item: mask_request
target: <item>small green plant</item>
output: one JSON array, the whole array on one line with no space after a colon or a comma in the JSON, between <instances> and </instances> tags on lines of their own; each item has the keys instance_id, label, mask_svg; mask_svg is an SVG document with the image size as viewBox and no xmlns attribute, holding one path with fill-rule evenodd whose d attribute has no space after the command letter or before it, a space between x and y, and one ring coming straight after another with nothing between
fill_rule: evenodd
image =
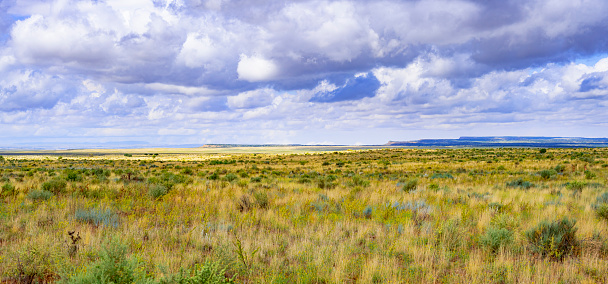
<instances>
[{"instance_id":1,"label":"small green plant","mask_svg":"<svg viewBox=\"0 0 608 284\"><path fill-rule=\"evenodd\" d=\"M234 280L235 276L229 279L225 277L226 267L222 268L221 264L218 262L207 262L202 265L198 264L195 266L190 276L184 275L184 273L182 272L167 279L163 279L159 282L163 283L171 284L169 283L186 284L228 284L235 283Z\"/></svg>"},{"instance_id":2,"label":"small green plant","mask_svg":"<svg viewBox=\"0 0 608 284\"><path fill-rule=\"evenodd\" d=\"M539 174L544 180L549 179L558 173L554 170L552 169L550 170L543 170L539 172Z\"/></svg>"},{"instance_id":3,"label":"small green plant","mask_svg":"<svg viewBox=\"0 0 608 284\"><path fill-rule=\"evenodd\" d=\"M600 195L596 198L596 202L592 205L593 210L594 209L597 216L607 221L608 221L608 192L604 192L604 193Z\"/></svg>"},{"instance_id":4,"label":"small green plant","mask_svg":"<svg viewBox=\"0 0 608 284\"><path fill-rule=\"evenodd\" d=\"M405 192L410 192L416 190L418 184L418 180L416 179L412 179L408 180L403 184L402 189Z\"/></svg>"},{"instance_id":5,"label":"small green plant","mask_svg":"<svg viewBox=\"0 0 608 284\"><path fill-rule=\"evenodd\" d=\"M119 217L115 212L110 209L104 209L106 210L98 209L77 209L75 213L75 217L76 221L92 225L97 226L103 225L107 227L118 227L119 221Z\"/></svg>"},{"instance_id":6,"label":"small green plant","mask_svg":"<svg viewBox=\"0 0 608 284\"><path fill-rule=\"evenodd\" d=\"M233 243L238 259L244 266L248 272L251 268L256 253L258 252L259 248L254 250L250 253L248 254L244 251L241 240L240 240L237 236L236 239Z\"/></svg>"},{"instance_id":7,"label":"small green plant","mask_svg":"<svg viewBox=\"0 0 608 284\"><path fill-rule=\"evenodd\" d=\"M28 198L34 201L44 201L50 199L53 195L53 193L49 191L45 190L33 190L28 193Z\"/></svg>"},{"instance_id":8,"label":"small green plant","mask_svg":"<svg viewBox=\"0 0 608 284\"><path fill-rule=\"evenodd\" d=\"M523 180L522 178L518 178L518 179L508 182L506 182L506 186L508 187L517 188L526 189L526 190L531 188L534 187L534 184L533 184L528 181Z\"/></svg>"},{"instance_id":9,"label":"small green plant","mask_svg":"<svg viewBox=\"0 0 608 284\"><path fill-rule=\"evenodd\" d=\"M129 153L123 155L126 157L132 157L132 154L127 154Z\"/></svg>"},{"instance_id":10,"label":"small green plant","mask_svg":"<svg viewBox=\"0 0 608 284\"><path fill-rule=\"evenodd\" d=\"M228 173L230 174L227 174L224 178L226 181L231 182L232 182L239 179L237 175L233 173Z\"/></svg>"},{"instance_id":11,"label":"small green plant","mask_svg":"<svg viewBox=\"0 0 608 284\"><path fill-rule=\"evenodd\" d=\"M168 193L168 190L166 186L158 184L154 184L149 186L148 192L149 196L156 200L161 198Z\"/></svg>"},{"instance_id":12,"label":"small green plant","mask_svg":"<svg viewBox=\"0 0 608 284\"><path fill-rule=\"evenodd\" d=\"M482 245L489 249L492 253L496 253L500 248L505 248L513 242L513 232L506 228L500 228L492 226L486 230L485 235L482 235L480 241Z\"/></svg>"},{"instance_id":13,"label":"small green plant","mask_svg":"<svg viewBox=\"0 0 608 284\"><path fill-rule=\"evenodd\" d=\"M60 194L65 192L67 187L67 184L65 180L57 179L52 179L52 180L45 182L41 185L41 189L44 191L48 191L53 193L54 194Z\"/></svg>"},{"instance_id":14,"label":"small green plant","mask_svg":"<svg viewBox=\"0 0 608 284\"><path fill-rule=\"evenodd\" d=\"M2 187L0 193L0 197L4 197L11 196L15 195L17 193L15 187L15 186L10 183L5 183Z\"/></svg>"},{"instance_id":15,"label":"small green plant","mask_svg":"<svg viewBox=\"0 0 608 284\"><path fill-rule=\"evenodd\" d=\"M570 190L576 195L581 193L583 189L583 188L587 186L587 183L582 181L573 181L565 184L566 188Z\"/></svg>"},{"instance_id":16,"label":"small green plant","mask_svg":"<svg viewBox=\"0 0 608 284\"><path fill-rule=\"evenodd\" d=\"M530 250L534 253L555 260L562 260L566 257L576 253L578 249L579 244L576 238L576 220L564 217L563 219L551 221L542 221L536 226L525 233L526 238L530 246Z\"/></svg>"},{"instance_id":17,"label":"small green plant","mask_svg":"<svg viewBox=\"0 0 608 284\"><path fill-rule=\"evenodd\" d=\"M543 154L547 152L547 149L543 148L538 151L540 152L538 153Z\"/></svg>"},{"instance_id":18,"label":"small green plant","mask_svg":"<svg viewBox=\"0 0 608 284\"><path fill-rule=\"evenodd\" d=\"M586 170L585 173L585 178L589 180L589 179L593 179L597 177L597 175L595 173L588 170Z\"/></svg>"},{"instance_id":19,"label":"small green plant","mask_svg":"<svg viewBox=\"0 0 608 284\"><path fill-rule=\"evenodd\" d=\"M70 277L66 277L65 283L84 283L112 283L116 284L139 283L148 283L151 281L142 269L139 269L139 264L135 259L127 257L128 253L127 246L116 240L112 240L105 243L100 253L98 260L90 265L79 273Z\"/></svg>"},{"instance_id":20,"label":"small green plant","mask_svg":"<svg viewBox=\"0 0 608 284\"><path fill-rule=\"evenodd\" d=\"M263 209L267 209L269 204L269 201L268 196L266 192L260 192L262 191L254 193L254 198L256 203L259 208Z\"/></svg>"}]
</instances>

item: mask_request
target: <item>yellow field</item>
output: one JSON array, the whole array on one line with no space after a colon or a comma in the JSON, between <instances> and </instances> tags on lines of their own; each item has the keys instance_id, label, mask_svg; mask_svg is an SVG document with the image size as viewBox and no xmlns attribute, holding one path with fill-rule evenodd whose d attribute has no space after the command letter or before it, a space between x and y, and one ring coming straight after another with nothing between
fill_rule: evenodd
<instances>
[{"instance_id":1,"label":"yellow field","mask_svg":"<svg viewBox=\"0 0 608 284\"><path fill-rule=\"evenodd\" d=\"M550 149L543 153L537 149L364 149L353 147L253 147L235 148L93 150L54 151L9 155L0 160L0 279L5 283L47 282L84 283L110 281L121 283L225 283L230 279L238 283L608 283L608 149ZM199 281L197 275L215 276L214 281Z\"/></svg>"}]
</instances>

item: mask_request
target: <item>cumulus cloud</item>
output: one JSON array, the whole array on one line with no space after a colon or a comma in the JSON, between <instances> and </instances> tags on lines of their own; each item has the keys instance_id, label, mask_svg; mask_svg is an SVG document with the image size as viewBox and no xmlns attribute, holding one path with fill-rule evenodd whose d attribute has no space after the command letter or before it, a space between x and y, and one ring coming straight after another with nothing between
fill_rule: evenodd
<instances>
[{"instance_id":1,"label":"cumulus cloud","mask_svg":"<svg viewBox=\"0 0 608 284\"><path fill-rule=\"evenodd\" d=\"M568 131L594 136L608 121L608 12L608 2L601 0L575 1L539 0L528 1L432 0L398 1L366 1L300 0L287 3L277 1L211 0L192 0L82 1L78 0L26 1L0 1L0 132L7 137L23 131L26 140L34 136L83 136L142 137L164 141L247 143L329 141L337 143L378 143L401 138L390 135L462 135L505 130L504 134L517 135L517 129L529 128L547 135L568 135ZM380 132L364 141L356 135L373 129ZM558 121L562 128L550 128L549 120ZM309 137L307 133L329 137Z\"/></svg>"}]
</instances>

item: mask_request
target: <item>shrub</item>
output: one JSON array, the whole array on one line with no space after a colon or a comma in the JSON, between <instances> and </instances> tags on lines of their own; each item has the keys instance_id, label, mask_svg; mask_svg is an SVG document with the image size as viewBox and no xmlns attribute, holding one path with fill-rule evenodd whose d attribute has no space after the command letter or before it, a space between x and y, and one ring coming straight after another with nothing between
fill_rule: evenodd
<instances>
[{"instance_id":1,"label":"shrub","mask_svg":"<svg viewBox=\"0 0 608 284\"><path fill-rule=\"evenodd\" d=\"M15 187L10 183L5 183L2 187L0 192L0 196L3 197L15 195L16 193Z\"/></svg>"},{"instance_id":2,"label":"shrub","mask_svg":"<svg viewBox=\"0 0 608 284\"><path fill-rule=\"evenodd\" d=\"M557 174L557 172L556 171L551 169L552 170L543 170L539 172L539 175L544 179L549 179L553 176Z\"/></svg>"},{"instance_id":3,"label":"shrub","mask_svg":"<svg viewBox=\"0 0 608 284\"><path fill-rule=\"evenodd\" d=\"M513 232L506 228L500 228L492 226L486 230L485 234L481 237L480 241L482 245L488 248L491 252L495 253L501 248L507 247L509 245L513 242Z\"/></svg>"},{"instance_id":4,"label":"shrub","mask_svg":"<svg viewBox=\"0 0 608 284\"><path fill-rule=\"evenodd\" d=\"M596 174L595 173L588 170L586 171L585 172L585 178L587 179L591 179L596 178Z\"/></svg>"},{"instance_id":5,"label":"shrub","mask_svg":"<svg viewBox=\"0 0 608 284\"><path fill-rule=\"evenodd\" d=\"M42 201L50 199L53 195L53 193L49 191L45 190L33 190L28 193L28 198L29 198L34 201Z\"/></svg>"},{"instance_id":6,"label":"shrub","mask_svg":"<svg viewBox=\"0 0 608 284\"><path fill-rule=\"evenodd\" d=\"M255 193L254 194L254 198L258 207L264 209L268 208L269 203L268 196L266 192L257 192Z\"/></svg>"},{"instance_id":7,"label":"shrub","mask_svg":"<svg viewBox=\"0 0 608 284\"><path fill-rule=\"evenodd\" d=\"M576 239L576 220L564 217L563 219L550 222L546 221L542 221L535 227L525 232L526 238L529 243L531 251L544 257L548 257L554 260L562 260L567 256L571 255L577 252L579 245L578 241Z\"/></svg>"},{"instance_id":8,"label":"shrub","mask_svg":"<svg viewBox=\"0 0 608 284\"><path fill-rule=\"evenodd\" d=\"M571 190L575 194L581 193L584 187L588 185L587 184L586 182L578 181L574 181L570 182L567 182L565 185L567 189Z\"/></svg>"},{"instance_id":9,"label":"shrub","mask_svg":"<svg viewBox=\"0 0 608 284\"><path fill-rule=\"evenodd\" d=\"M67 184L66 181L58 179L54 179L43 183L41 187L42 190L51 192L54 194L58 194L62 193L66 191Z\"/></svg>"},{"instance_id":10,"label":"shrub","mask_svg":"<svg viewBox=\"0 0 608 284\"><path fill-rule=\"evenodd\" d=\"M592 207L595 211L598 217L599 217L607 221L608 221L608 192L605 192L596 198L596 202L592 205Z\"/></svg>"},{"instance_id":11,"label":"shrub","mask_svg":"<svg viewBox=\"0 0 608 284\"><path fill-rule=\"evenodd\" d=\"M119 216L110 209L104 209L106 210L98 209L77 209L75 213L75 219L79 222L85 223L96 226L103 225L107 227L111 226L113 227L117 227L119 222Z\"/></svg>"},{"instance_id":12,"label":"shrub","mask_svg":"<svg viewBox=\"0 0 608 284\"><path fill-rule=\"evenodd\" d=\"M230 173L228 174L223 178L227 181L230 182L232 182L238 179L238 176L237 175L233 173Z\"/></svg>"},{"instance_id":13,"label":"shrub","mask_svg":"<svg viewBox=\"0 0 608 284\"><path fill-rule=\"evenodd\" d=\"M522 178L518 178L518 179L508 182L506 182L506 186L508 187L526 189L526 190L535 186L534 185L528 181L523 180Z\"/></svg>"},{"instance_id":14,"label":"shrub","mask_svg":"<svg viewBox=\"0 0 608 284\"><path fill-rule=\"evenodd\" d=\"M172 276L168 279L164 279L159 282L161 283L167 283L190 284L227 284L234 283L234 276L232 279L228 279L224 276L225 274L226 268L222 268L220 262L208 262L203 265L196 265L192 272L192 276L183 275L183 272L177 275Z\"/></svg>"},{"instance_id":15,"label":"shrub","mask_svg":"<svg viewBox=\"0 0 608 284\"><path fill-rule=\"evenodd\" d=\"M411 179L407 181L406 181L401 189L405 192L410 192L416 190L418 184L418 180L416 179Z\"/></svg>"},{"instance_id":16,"label":"shrub","mask_svg":"<svg viewBox=\"0 0 608 284\"><path fill-rule=\"evenodd\" d=\"M98 260L79 273L66 279L63 283L112 283L116 284L139 283L149 283L150 281L145 274L144 270L138 269L139 263L132 258L127 258L128 251L127 246L122 244L115 240L105 243Z\"/></svg>"},{"instance_id":17,"label":"shrub","mask_svg":"<svg viewBox=\"0 0 608 284\"><path fill-rule=\"evenodd\" d=\"M563 173L565 171L566 167L563 165L557 165L556 167L555 165L554 171L556 171L558 173Z\"/></svg>"},{"instance_id":18,"label":"shrub","mask_svg":"<svg viewBox=\"0 0 608 284\"><path fill-rule=\"evenodd\" d=\"M5 283L50 283L56 276L56 272L58 268L55 260L59 257L59 250L54 246L48 244L35 246L31 244L26 244L18 250L7 255L6 259L2 261L3 268L9 277L2 280L0 282Z\"/></svg>"},{"instance_id":19,"label":"shrub","mask_svg":"<svg viewBox=\"0 0 608 284\"><path fill-rule=\"evenodd\" d=\"M149 187L148 192L149 196L153 198L154 199L159 199L161 198L168 193L168 190L166 186L158 184L154 184Z\"/></svg>"},{"instance_id":20,"label":"shrub","mask_svg":"<svg viewBox=\"0 0 608 284\"><path fill-rule=\"evenodd\" d=\"M149 178L149 182L153 184L157 184L165 186L167 190L171 190L175 185L179 184L184 183L188 180L185 176L168 172L164 172L160 175L155 177Z\"/></svg>"}]
</instances>

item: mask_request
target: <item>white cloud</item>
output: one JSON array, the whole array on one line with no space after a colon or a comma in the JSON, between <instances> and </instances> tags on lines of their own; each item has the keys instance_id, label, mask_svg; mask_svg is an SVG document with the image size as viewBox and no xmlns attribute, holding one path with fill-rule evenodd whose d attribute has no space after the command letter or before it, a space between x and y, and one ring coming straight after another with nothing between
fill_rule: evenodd
<instances>
[{"instance_id":1,"label":"white cloud","mask_svg":"<svg viewBox=\"0 0 608 284\"><path fill-rule=\"evenodd\" d=\"M279 75L279 68L276 63L271 60L260 57L255 55L251 56L252 57L242 54L239 61L237 69L238 75L240 80L245 80L250 82L254 82L267 81L274 79Z\"/></svg>"},{"instance_id":2,"label":"white cloud","mask_svg":"<svg viewBox=\"0 0 608 284\"><path fill-rule=\"evenodd\" d=\"M230 108L239 109L245 109L263 107L271 104L276 96L276 90L265 88L267 89L261 89L240 93L235 96L231 96L227 98L227 103Z\"/></svg>"}]
</instances>

